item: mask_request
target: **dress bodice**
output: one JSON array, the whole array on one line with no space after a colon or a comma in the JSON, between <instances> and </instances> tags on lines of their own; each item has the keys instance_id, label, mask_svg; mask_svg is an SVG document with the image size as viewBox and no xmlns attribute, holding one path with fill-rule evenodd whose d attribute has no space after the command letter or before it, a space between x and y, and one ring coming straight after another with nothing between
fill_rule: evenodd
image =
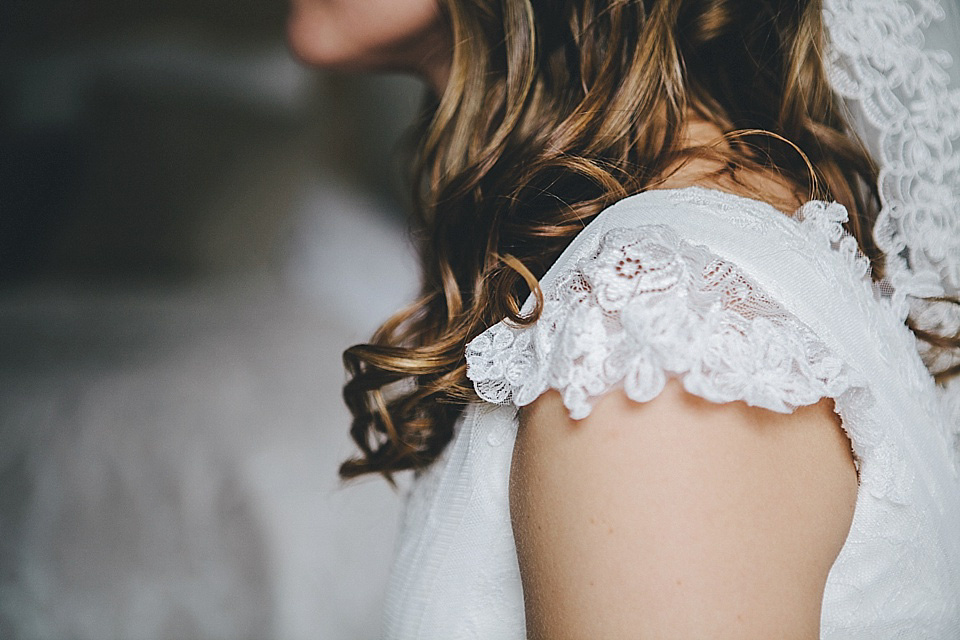
<instances>
[{"instance_id":1,"label":"dress bodice","mask_svg":"<svg viewBox=\"0 0 960 640\"><path fill-rule=\"evenodd\" d=\"M946 413L940 392L918 356L916 340L904 324L907 302L888 285L871 281L867 262L842 227L847 213L841 205L812 201L790 217L761 202L709 189L691 188L644 192L621 200L589 222L540 281L546 302L539 320L527 328L499 322L474 339L467 348L468 373L481 399L469 405L457 423L453 440L434 464L416 477L407 499L384 615L384 638L520 640L525 637L522 590L509 514L508 483L518 410L551 388L559 391L573 419L585 418L600 395L618 386L639 403L656 397L669 377L680 379L687 391L714 402L737 401L783 413L831 397L852 445L860 483L852 527L827 580L821 617L823 639L960 638L960 494L955 425Z\"/></svg>"}]
</instances>

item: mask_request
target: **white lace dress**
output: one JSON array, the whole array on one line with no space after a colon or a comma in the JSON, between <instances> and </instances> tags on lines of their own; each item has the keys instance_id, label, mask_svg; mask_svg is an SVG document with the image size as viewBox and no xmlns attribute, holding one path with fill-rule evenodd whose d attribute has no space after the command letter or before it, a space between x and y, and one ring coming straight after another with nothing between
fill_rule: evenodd
<instances>
[{"instance_id":1,"label":"white lace dress","mask_svg":"<svg viewBox=\"0 0 960 640\"><path fill-rule=\"evenodd\" d=\"M455 437L436 463L416 478L408 497L384 614L384 638L522 640L525 636L522 589L509 516L508 481L518 410L549 388L558 389L573 419L586 417L599 396L620 385L637 402L654 399L669 377L678 377L689 392L718 403L737 401L783 413L832 397L850 439L861 479L851 531L828 577L822 608L822 638L884 640L892 638L957 640L960 636L960 494L955 427L917 351L915 338L903 325L907 302L887 285L874 285L854 240L841 231L847 211L838 205L811 201L791 218L764 203L708 189L689 188L642 193L625 199L601 213L574 240L540 282L546 298L544 313L533 327L518 329L501 321L473 340L467 348L468 374L483 401L471 404L456 425Z\"/></svg>"}]
</instances>

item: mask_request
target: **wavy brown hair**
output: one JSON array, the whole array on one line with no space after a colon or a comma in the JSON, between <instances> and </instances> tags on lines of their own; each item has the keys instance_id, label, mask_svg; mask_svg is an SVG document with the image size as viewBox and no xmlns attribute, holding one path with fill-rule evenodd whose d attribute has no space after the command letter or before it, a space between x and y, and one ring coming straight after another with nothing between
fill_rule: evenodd
<instances>
[{"instance_id":1,"label":"wavy brown hair","mask_svg":"<svg viewBox=\"0 0 960 640\"><path fill-rule=\"evenodd\" d=\"M843 203L851 213L848 228L880 275L882 256L870 237L878 205L875 165L850 132L825 75L821 54L825 40L820 0L446 0L443 5L455 41L450 78L442 97L429 103L413 167L417 239L423 270L422 293L415 303L391 317L366 344L353 346L343 354L349 377L343 395L353 416L351 433L362 454L340 466L343 479L378 471L392 481L392 472L428 467L451 440L454 423L466 404L476 397L466 376L465 344L478 333L506 317L519 324L533 323L540 312L521 318L520 307L542 275L585 224L614 201L657 186L692 158L709 158L718 169L703 178L751 190L749 176L773 175L797 191ZM692 119L709 122L725 134L714 145L693 147L684 138Z\"/></svg>"}]
</instances>

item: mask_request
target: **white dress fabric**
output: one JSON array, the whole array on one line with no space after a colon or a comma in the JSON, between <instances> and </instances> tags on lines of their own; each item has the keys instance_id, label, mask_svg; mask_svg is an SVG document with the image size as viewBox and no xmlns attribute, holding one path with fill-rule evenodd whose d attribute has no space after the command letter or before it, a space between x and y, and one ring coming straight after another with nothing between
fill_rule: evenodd
<instances>
[{"instance_id":1,"label":"white dress fabric","mask_svg":"<svg viewBox=\"0 0 960 640\"><path fill-rule=\"evenodd\" d=\"M908 302L887 283L875 284L853 238L842 232L847 210L837 204L809 202L791 217L762 202L707 188L649 191L623 199L597 216L575 239L541 280L546 305L540 320L526 329L499 322L473 340L466 350L468 374L482 400L469 405L456 425L454 439L431 467L417 475L408 495L385 607L383 636L388 639L445 639L522 640L525 636L522 590L509 514L508 481L519 407L529 404L548 388L559 390L573 419L585 418L600 395L619 387L639 403L656 397L669 377L679 378L688 392L717 403L739 401L782 413L832 397L850 440L861 480L850 533L829 575L822 605L821 638L850 640L895 638L953 640L960 638L960 483L956 428L904 322Z\"/></svg>"}]
</instances>

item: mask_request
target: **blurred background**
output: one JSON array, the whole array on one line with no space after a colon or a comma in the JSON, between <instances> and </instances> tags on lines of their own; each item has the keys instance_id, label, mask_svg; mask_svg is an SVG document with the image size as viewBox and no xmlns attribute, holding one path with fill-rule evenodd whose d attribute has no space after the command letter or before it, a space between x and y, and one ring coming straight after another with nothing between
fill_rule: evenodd
<instances>
[{"instance_id":1,"label":"blurred background","mask_svg":"<svg viewBox=\"0 0 960 640\"><path fill-rule=\"evenodd\" d=\"M407 232L398 146L422 99L421 85L399 77L343 77L305 69L293 60L283 41L286 2L259 0L152 0L133 3L6 0L0 4L0 639L205 639L352 640L375 637L399 509L400 495L377 477L341 488L335 467L353 451L340 391L344 378L339 355L414 295L418 279Z\"/></svg>"}]
</instances>

